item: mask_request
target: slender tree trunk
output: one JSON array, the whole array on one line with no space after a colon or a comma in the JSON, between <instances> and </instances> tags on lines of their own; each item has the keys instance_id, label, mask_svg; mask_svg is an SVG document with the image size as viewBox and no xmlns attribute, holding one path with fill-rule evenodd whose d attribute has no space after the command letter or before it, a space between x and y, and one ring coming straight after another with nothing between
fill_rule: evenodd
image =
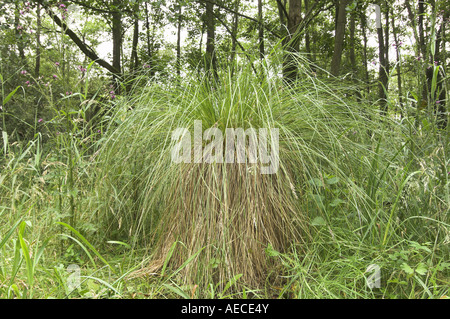
<instances>
[{"instance_id":1,"label":"slender tree trunk","mask_svg":"<svg viewBox=\"0 0 450 319\"><path fill-rule=\"evenodd\" d=\"M386 59L386 53L384 37L383 30L381 22L381 17L378 25L377 26L377 31L379 47L379 92L378 96L379 96L380 109L383 115L387 113L387 102L386 97L387 97L386 93L387 89L388 76L386 68L387 66Z\"/></svg>"},{"instance_id":2,"label":"slender tree trunk","mask_svg":"<svg viewBox=\"0 0 450 319\"><path fill-rule=\"evenodd\" d=\"M155 70L153 66L154 63L153 58L155 52L154 51L154 42L155 32L155 28L154 26L151 30L150 18L150 14L148 8L148 3L149 2L145 1L145 21L146 31L147 53L147 64L150 70L150 75L152 78L155 74ZM154 23L156 24L158 13L154 13L156 14L153 17Z\"/></svg>"},{"instance_id":3,"label":"slender tree trunk","mask_svg":"<svg viewBox=\"0 0 450 319\"><path fill-rule=\"evenodd\" d=\"M150 71L152 69L152 65L151 60L152 54L150 36L150 24L149 19L148 2L145 2L145 21L146 31L147 51L147 59L148 59L147 63L150 67Z\"/></svg>"},{"instance_id":4,"label":"slender tree trunk","mask_svg":"<svg viewBox=\"0 0 450 319\"><path fill-rule=\"evenodd\" d=\"M357 82L358 78L359 78L358 73L355 50L355 42L356 16L355 12L352 12L350 16L350 23L349 28L350 26L350 41L349 56L350 62L352 69L352 78L354 82ZM356 91L357 101L361 100L362 96L359 90Z\"/></svg>"},{"instance_id":5,"label":"slender tree trunk","mask_svg":"<svg viewBox=\"0 0 450 319\"><path fill-rule=\"evenodd\" d=\"M338 76L340 71L344 41L346 22L346 8L350 0L340 0L336 8L337 12L337 17L335 33L334 50L331 65L331 72L334 76Z\"/></svg>"},{"instance_id":6,"label":"slender tree trunk","mask_svg":"<svg viewBox=\"0 0 450 319\"><path fill-rule=\"evenodd\" d=\"M418 79L417 88L418 100L416 104L417 109L416 112L416 125L419 125L420 119L420 108L427 108L428 101L427 97L428 93L427 86L427 70L423 67L424 63L421 61L427 62L429 61L428 52L425 45L425 38L423 24L423 17L425 12L423 0L419 0L417 10L412 6L409 0L405 0L405 5L408 12L409 19L411 23L415 41L415 48L416 56L419 61L417 71L417 81Z\"/></svg>"},{"instance_id":7,"label":"slender tree trunk","mask_svg":"<svg viewBox=\"0 0 450 319\"><path fill-rule=\"evenodd\" d=\"M200 38L198 49L198 52L201 54L203 46L203 40L206 26L206 22L204 20L202 23ZM197 72L200 77L200 68L197 68Z\"/></svg>"},{"instance_id":8,"label":"slender tree trunk","mask_svg":"<svg viewBox=\"0 0 450 319\"><path fill-rule=\"evenodd\" d=\"M233 34L232 41L231 54L231 61L233 64L235 56L237 45L237 37L239 21L239 17L238 13L239 13L240 0L235 0L235 5L234 9L236 13L233 16L233 26L232 30Z\"/></svg>"},{"instance_id":9,"label":"slender tree trunk","mask_svg":"<svg viewBox=\"0 0 450 319\"><path fill-rule=\"evenodd\" d=\"M259 23L258 28L259 28L258 33L259 49L259 53L260 59L264 59L265 52L264 47L264 37L263 18L263 13L262 0L258 0L258 19Z\"/></svg>"},{"instance_id":10,"label":"slender tree trunk","mask_svg":"<svg viewBox=\"0 0 450 319\"><path fill-rule=\"evenodd\" d=\"M434 92L434 96L430 96L430 101L434 104L437 115L437 124L439 128L444 129L448 126L448 115L446 115L446 88L444 85L445 78L442 69L445 65L445 41L444 43L445 25L446 21L448 20L450 15L449 11L446 11L443 16L441 24L436 34L435 45L435 50L433 62L437 64L440 69L437 75L436 82L436 87ZM432 73L433 68L430 68L427 77L428 87L431 94L431 88L433 77ZM443 49L441 51L441 44Z\"/></svg>"},{"instance_id":11,"label":"slender tree trunk","mask_svg":"<svg viewBox=\"0 0 450 319\"><path fill-rule=\"evenodd\" d=\"M287 0L282 0L276 0L277 4L278 11L280 22L280 34L285 34L285 33L287 26L287 21L288 17L286 9L286 6Z\"/></svg>"},{"instance_id":12,"label":"slender tree trunk","mask_svg":"<svg viewBox=\"0 0 450 319\"><path fill-rule=\"evenodd\" d=\"M114 0L115 10L112 14L112 27L113 49L113 61L112 66L117 70L120 75L121 71L121 60L122 38L122 14L120 10L120 3L118 0Z\"/></svg>"},{"instance_id":13,"label":"slender tree trunk","mask_svg":"<svg viewBox=\"0 0 450 319\"><path fill-rule=\"evenodd\" d=\"M349 30L350 34L349 41L350 46L349 51L349 55L350 63L352 67L353 76L356 77L358 69L357 68L355 50L355 14L352 13L350 16Z\"/></svg>"},{"instance_id":14,"label":"slender tree trunk","mask_svg":"<svg viewBox=\"0 0 450 319\"><path fill-rule=\"evenodd\" d=\"M384 34L385 46L384 44L385 51L386 71L388 75L390 72L389 52L389 41L390 43L389 34L389 25L390 25L389 21L389 17L390 11L389 4L386 0L385 3L386 7L385 16L385 25ZM386 90L388 89L386 86Z\"/></svg>"},{"instance_id":15,"label":"slender tree trunk","mask_svg":"<svg viewBox=\"0 0 450 319\"><path fill-rule=\"evenodd\" d=\"M415 12L412 8L409 0L405 0L405 5L407 9L409 19L411 23L412 29L414 35L414 39L416 43L415 48L415 53L417 57L418 57L422 55L422 58L425 58L420 47L419 42L419 36L417 30L417 25L415 17Z\"/></svg>"},{"instance_id":16,"label":"slender tree trunk","mask_svg":"<svg viewBox=\"0 0 450 319\"><path fill-rule=\"evenodd\" d=\"M205 5L206 7L206 29L207 34L206 51L206 70L211 71L216 76L217 69L216 65L215 42L215 29L214 8L214 4L208 1Z\"/></svg>"},{"instance_id":17,"label":"slender tree trunk","mask_svg":"<svg viewBox=\"0 0 450 319\"><path fill-rule=\"evenodd\" d=\"M182 8L181 4L178 4L178 11L177 16L178 14L177 21L177 41L176 52L177 56L176 61L176 70L178 78L180 78L181 72L181 33L182 13Z\"/></svg>"},{"instance_id":18,"label":"slender tree trunk","mask_svg":"<svg viewBox=\"0 0 450 319\"><path fill-rule=\"evenodd\" d=\"M239 13L240 0L235 0L235 4L234 9L235 12L233 16L233 20L232 35L233 33L232 40L231 53L230 60L230 64L232 67L231 71L231 75L233 76L235 67L237 66L235 62L236 56L237 43L238 31L239 21L239 17L238 13Z\"/></svg>"},{"instance_id":19,"label":"slender tree trunk","mask_svg":"<svg viewBox=\"0 0 450 319\"><path fill-rule=\"evenodd\" d=\"M391 17L391 21L394 39L396 50L396 63L397 81L399 100L400 112L400 116L403 116L403 102L402 81L401 75L400 54L400 42L398 36L397 29L395 25L394 19L394 15L392 13Z\"/></svg>"},{"instance_id":20,"label":"slender tree trunk","mask_svg":"<svg viewBox=\"0 0 450 319\"><path fill-rule=\"evenodd\" d=\"M360 16L361 20L361 26L363 37L363 57L364 71L366 87L367 92L367 96L369 96L370 92L369 78L368 63L368 53L367 55L368 49L368 40L366 30L367 32L367 22L365 14L361 14Z\"/></svg>"},{"instance_id":21,"label":"slender tree trunk","mask_svg":"<svg viewBox=\"0 0 450 319\"><path fill-rule=\"evenodd\" d=\"M199 44L198 51L198 52L202 52L203 42L203 41L206 25L205 21L204 23L203 21L201 31Z\"/></svg>"},{"instance_id":22,"label":"slender tree trunk","mask_svg":"<svg viewBox=\"0 0 450 319\"><path fill-rule=\"evenodd\" d=\"M426 0L418 0L418 17L419 47L420 51L425 60L427 51L425 45L424 24L424 13L425 15L424 2Z\"/></svg>"},{"instance_id":23,"label":"slender tree trunk","mask_svg":"<svg viewBox=\"0 0 450 319\"><path fill-rule=\"evenodd\" d=\"M299 50L300 39L297 31L300 23L302 19L302 0L289 0L289 13L288 22L289 42L290 40L289 48L294 52L298 52Z\"/></svg>"},{"instance_id":24,"label":"slender tree trunk","mask_svg":"<svg viewBox=\"0 0 450 319\"><path fill-rule=\"evenodd\" d=\"M312 61L314 62L314 60L311 48L310 31L309 27L307 25L305 28L305 50L308 55L308 58ZM309 0L304 0L305 10L305 12L308 12L309 8Z\"/></svg>"},{"instance_id":25,"label":"slender tree trunk","mask_svg":"<svg viewBox=\"0 0 450 319\"><path fill-rule=\"evenodd\" d=\"M139 36L139 19L138 14L139 6L138 2L137 2L134 9L135 9L133 27L133 38L132 42L131 63L131 71L135 71L138 69L139 65L139 61L137 49L138 48Z\"/></svg>"},{"instance_id":26,"label":"slender tree trunk","mask_svg":"<svg viewBox=\"0 0 450 319\"><path fill-rule=\"evenodd\" d=\"M39 77L41 60L41 45L40 41L41 27L41 7L39 3L37 4L36 13L37 18L36 35L36 49L35 68L34 73L36 78Z\"/></svg>"},{"instance_id":27,"label":"slender tree trunk","mask_svg":"<svg viewBox=\"0 0 450 319\"><path fill-rule=\"evenodd\" d=\"M302 0L289 0L289 4L287 22L288 35L285 38L284 44L286 55L284 59L283 68L283 75L286 80L290 82L295 80L297 76L298 69L296 63L295 54L299 52L299 46L300 40L299 35L297 31L302 18L301 19L302 7Z\"/></svg>"}]
</instances>

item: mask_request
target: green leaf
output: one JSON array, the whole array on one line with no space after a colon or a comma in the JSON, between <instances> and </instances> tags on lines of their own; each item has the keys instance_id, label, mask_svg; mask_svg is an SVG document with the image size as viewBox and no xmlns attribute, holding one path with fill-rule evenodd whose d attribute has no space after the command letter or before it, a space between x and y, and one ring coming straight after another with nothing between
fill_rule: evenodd
<instances>
[{"instance_id":1,"label":"green leaf","mask_svg":"<svg viewBox=\"0 0 450 319\"><path fill-rule=\"evenodd\" d=\"M111 290L115 293L120 296L122 295L119 291L107 282L99 278L91 276L81 276L81 278L85 278L89 279L94 280L105 286ZM96 285L92 286L95 287L95 286ZM98 285L97 286L98 288Z\"/></svg>"},{"instance_id":2,"label":"green leaf","mask_svg":"<svg viewBox=\"0 0 450 319\"><path fill-rule=\"evenodd\" d=\"M84 237L79 232L69 225L65 223L61 222L57 222L57 224L59 224L67 228L73 232L80 240L88 246L97 257L101 260L115 273L115 270L99 253Z\"/></svg>"},{"instance_id":3,"label":"green leaf","mask_svg":"<svg viewBox=\"0 0 450 319\"><path fill-rule=\"evenodd\" d=\"M343 203L344 203L346 202L338 198L334 198L336 199L333 199L329 205L333 207L335 207Z\"/></svg>"},{"instance_id":4,"label":"green leaf","mask_svg":"<svg viewBox=\"0 0 450 319\"><path fill-rule=\"evenodd\" d=\"M216 258L212 258L209 262L209 266L212 268L217 268L219 266L220 262L220 260Z\"/></svg>"},{"instance_id":5,"label":"green leaf","mask_svg":"<svg viewBox=\"0 0 450 319\"><path fill-rule=\"evenodd\" d=\"M190 299L190 297L183 291L178 287L175 287L171 285L167 284L164 283L163 286L180 296L185 299Z\"/></svg>"},{"instance_id":6,"label":"green leaf","mask_svg":"<svg viewBox=\"0 0 450 319\"><path fill-rule=\"evenodd\" d=\"M405 281L401 281L398 279L391 279L393 280L388 280L388 283L394 283L402 285L406 285L408 283Z\"/></svg>"},{"instance_id":7,"label":"green leaf","mask_svg":"<svg viewBox=\"0 0 450 319\"><path fill-rule=\"evenodd\" d=\"M65 238L68 238L72 240L78 244L85 252L92 263L96 271L97 267L95 261L89 252L89 251L80 241L73 237L69 235L65 234L61 234L59 235Z\"/></svg>"},{"instance_id":8,"label":"green leaf","mask_svg":"<svg viewBox=\"0 0 450 319\"><path fill-rule=\"evenodd\" d=\"M396 261L398 259L398 255L396 254L389 254L388 256L391 260Z\"/></svg>"},{"instance_id":9,"label":"green leaf","mask_svg":"<svg viewBox=\"0 0 450 319\"><path fill-rule=\"evenodd\" d=\"M19 240L22 251L25 258L27 274L28 283L31 287L33 286L34 272L34 265L31 259L30 255L29 250L23 237L25 231L26 223L24 220L20 225L19 228Z\"/></svg>"},{"instance_id":10,"label":"green leaf","mask_svg":"<svg viewBox=\"0 0 450 319\"><path fill-rule=\"evenodd\" d=\"M169 279L174 276L187 266L193 259L197 258L197 257L200 253L205 247L204 247L200 249L197 252L191 256L175 271L169 276L168 275L168 279Z\"/></svg>"},{"instance_id":11,"label":"green leaf","mask_svg":"<svg viewBox=\"0 0 450 319\"><path fill-rule=\"evenodd\" d=\"M444 262L440 263L437 267L438 272L439 271L443 271L449 269L450 269L450 263Z\"/></svg>"},{"instance_id":12,"label":"green leaf","mask_svg":"<svg viewBox=\"0 0 450 319\"><path fill-rule=\"evenodd\" d=\"M426 264L424 263L419 263L416 268L415 271L417 273L421 275L425 275L426 274L428 270Z\"/></svg>"},{"instance_id":13,"label":"green leaf","mask_svg":"<svg viewBox=\"0 0 450 319\"><path fill-rule=\"evenodd\" d=\"M322 217L318 216L319 217L314 218L312 222L311 223L312 226L324 226L326 225L326 221Z\"/></svg>"},{"instance_id":14,"label":"green leaf","mask_svg":"<svg viewBox=\"0 0 450 319\"><path fill-rule=\"evenodd\" d=\"M21 86L18 86L10 93L9 94L3 101L3 105L4 105L13 97L16 92Z\"/></svg>"},{"instance_id":15,"label":"green leaf","mask_svg":"<svg viewBox=\"0 0 450 319\"><path fill-rule=\"evenodd\" d=\"M338 178L340 177L334 177L336 176L329 178L326 180L326 182L328 185L332 185L338 183L340 179Z\"/></svg>"},{"instance_id":16,"label":"green leaf","mask_svg":"<svg viewBox=\"0 0 450 319\"><path fill-rule=\"evenodd\" d=\"M11 287L11 288L14 292L17 297L21 296L20 295L20 292L17 285L16 284L12 284Z\"/></svg>"},{"instance_id":17,"label":"green leaf","mask_svg":"<svg viewBox=\"0 0 450 319\"><path fill-rule=\"evenodd\" d=\"M177 244L177 242L174 242L171 247L167 255L162 268L161 273L161 277L164 276L165 271L168 264L174 251Z\"/></svg>"},{"instance_id":18,"label":"green leaf","mask_svg":"<svg viewBox=\"0 0 450 319\"><path fill-rule=\"evenodd\" d=\"M423 250L429 253L432 253L432 251L427 247L418 243L419 242L411 241L410 243L411 247L413 247L419 250Z\"/></svg>"},{"instance_id":19,"label":"green leaf","mask_svg":"<svg viewBox=\"0 0 450 319\"><path fill-rule=\"evenodd\" d=\"M100 285L95 282L96 281L92 280L93 279L87 281L87 285L88 289L96 292L99 290Z\"/></svg>"},{"instance_id":20,"label":"green leaf","mask_svg":"<svg viewBox=\"0 0 450 319\"><path fill-rule=\"evenodd\" d=\"M271 244L269 243L266 249L265 248L266 254L270 257L276 257L280 255L280 253L278 251L274 250Z\"/></svg>"},{"instance_id":21,"label":"green leaf","mask_svg":"<svg viewBox=\"0 0 450 319\"><path fill-rule=\"evenodd\" d=\"M128 248L130 248L132 247L128 244L120 241L107 241L107 243L111 244L115 244L122 245Z\"/></svg>"},{"instance_id":22,"label":"green leaf","mask_svg":"<svg viewBox=\"0 0 450 319\"><path fill-rule=\"evenodd\" d=\"M16 223L8 232L5 236L0 243L0 250L3 247L14 231L17 227L22 221L22 219L19 219Z\"/></svg>"},{"instance_id":23,"label":"green leaf","mask_svg":"<svg viewBox=\"0 0 450 319\"><path fill-rule=\"evenodd\" d=\"M408 264L404 263L402 263L400 267L403 270L409 275L411 275L415 272L414 271Z\"/></svg>"},{"instance_id":24,"label":"green leaf","mask_svg":"<svg viewBox=\"0 0 450 319\"><path fill-rule=\"evenodd\" d=\"M431 86L431 96L432 100L434 100L436 95L437 81L439 70L440 67L439 66L435 66L434 69Z\"/></svg>"},{"instance_id":25,"label":"green leaf","mask_svg":"<svg viewBox=\"0 0 450 319\"><path fill-rule=\"evenodd\" d=\"M324 187L324 185L322 181L323 180L321 180L318 178L313 178L308 182L312 185L318 187Z\"/></svg>"},{"instance_id":26,"label":"green leaf","mask_svg":"<svg viewBox=\"0 0 450 319\"><path fill-rule=\"evenodd\" d=\"M242 276L242 274L239 274L235 276L229 281L228 281L224 289L221 294L222 299L223 298L226 291L239 280Z\"/></svg>"}]
</instances>

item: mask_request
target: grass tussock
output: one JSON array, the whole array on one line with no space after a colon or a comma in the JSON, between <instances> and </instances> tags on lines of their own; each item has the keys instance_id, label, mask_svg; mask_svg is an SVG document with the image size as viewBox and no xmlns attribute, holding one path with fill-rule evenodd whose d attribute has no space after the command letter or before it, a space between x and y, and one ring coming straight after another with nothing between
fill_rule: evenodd
<instances>
[{"instance_id":1,"label":"grass tussock","mask_svg":"<svg viewBox=\"0 0 450 319\"><path fill-rule=\"evenodd\" d=\"M122 111L117 112L111 132L99 155L99 195L105 204L101 212L110 230L120 235L144 239L156 260L149 267L151 273L170 258L170 265L176 268L192 257L191 263L183 269L185 283L194 285L208 282L225 283L236 275L242 274L242 282L252 287L261 287L275 260L267 258L266 248L271 247L281 252L287 252L293 243L302 243L306 248L310 239L310 219L321 212L319 203L310 208L305 204L311 201L307 190L316 187L311 180L324 178L325 174L337 176L349 182L353 170L364 166L357 157L368 150L362 141L367 128L376 130L376 123L371 122L359 106L346 103L337 91L311 77L293 89L284 86L280 79L273 76L262 80L252 75L250 69L241 71L233 79L226 72L212 86L208 77L190 79L166 89L148 87L123 104ZM202 120L202 128L218 127L223 133L228 128L277 128L279 132L278 170L276 174L261 174L259 164L245 163L200 163L176 164L171 159L171 151L174 145L171 135L176 128L186 128L193 133L195 120ZM355 190L350 196L363 206L367 205L364 193ZM182 244L174 252L170 249L175 241ZM275 142L269 138L269 149ZM358 131L359 141L355 136Z\"/></svg>"}]
</instances>

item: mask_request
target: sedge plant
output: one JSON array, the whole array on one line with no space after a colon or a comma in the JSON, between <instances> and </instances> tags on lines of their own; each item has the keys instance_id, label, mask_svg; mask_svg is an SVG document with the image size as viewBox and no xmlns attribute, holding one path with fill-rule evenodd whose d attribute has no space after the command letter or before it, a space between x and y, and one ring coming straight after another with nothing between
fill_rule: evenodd
<instances>
[{"instance_id":1,"label":"sedge plant","mask_svg":"<svg viewBox=\"0 0 450 319\"><path fill-rule=\"evenodd\" d=\"M316 185L311 180L323 180L327 173L352 185L351 174L357 168L368 170L370 161L361 162L361 156L371 153L365 132L369 128L376 133L378 123L367 119L368 110L362 110L361 105L348 103L339 91L309 74L306 68L300 68L302 80L294 85L283 83L275 63L261 63L265 76L254 76L250 67L243 67L232 76L230 70L223 70L213 77L206 73L201 76L192 75L166 86L149 83L118 105L97 158L96 190L101 207L96 210L107 234L131 238L135 245L146 245L153 255L153 261L147 266L149 274L162 268L170 251L170 265L177 269L187 260L196 255L183 270L182 284L206 288L223 282L217 289L224 290L226 283L235 278L240 278L234 286L239 289L239 283L254 288L261 288L271 268L275 267L274 259L267 258L266 249L269 245L278 251L287 252L294 243L307 248L311 240L310 220L323 212L319 201L311 202L309 194ZM173 131L182 127L193 133L195 121L201 121L203 128L217 128L223 132L228 128L277 128L279 133L278 153L279 169L275 174L261 174L261 163L243 163L174 163L171 154L177 141L171 138ZM356 187L346 195L359 203L359 226L369 218L370 208L365 192ZM174 242L182 243L176 251L171 250ZM275 144L274 139L269 139L269 149ZM250 151L247 143L245 151Z\"/></svg>"}]
</instances>

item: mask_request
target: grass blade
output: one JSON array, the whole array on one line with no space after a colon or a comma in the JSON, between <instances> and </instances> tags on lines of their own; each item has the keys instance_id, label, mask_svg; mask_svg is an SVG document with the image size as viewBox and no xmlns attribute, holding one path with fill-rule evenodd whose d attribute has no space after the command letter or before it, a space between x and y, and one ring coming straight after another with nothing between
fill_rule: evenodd
<instances>
[{"instance_id":1,"label":"grass blade","mask_svg":"<svg viewBox=\"0 0 450 319\"><path fill-rule=\"evenodd\" d=\"M83 243L87 245L96 256L103 262L114 272L115 272L114 268L111 266L89 242L86 238L79 233L79 232L69 225L63 222L57 222L57 224L59 224L65 227L73 232Z\"/></svg>"}]
</instances>

